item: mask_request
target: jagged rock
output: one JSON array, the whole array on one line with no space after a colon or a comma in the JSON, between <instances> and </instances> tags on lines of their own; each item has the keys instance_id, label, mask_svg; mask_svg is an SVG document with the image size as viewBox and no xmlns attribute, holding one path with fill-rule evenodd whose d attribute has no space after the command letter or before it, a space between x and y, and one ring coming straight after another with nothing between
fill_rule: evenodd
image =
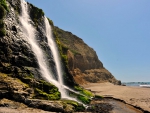
<instances>
[{"instance_id":1,"label":"jagged rock","mask_svg":"<svg viewBox=\"0 0 150 113\"><path fill-rule=\"evenodd\" d=\"M33 108L29 107L26 105L22 103L18 102L17 102L10 100L3 98L5 99L1 99L0 102L0 111L4 113L52 113L49 111L47 111L35 108L36 107Z\"/></svg>"},{"instance_id":2,"label":"jagged rock","mask_svg":"<svg viewBox=\"0 0 150 113\"><path fill-rule=\"evenodd\" d=\"M31 107L42 109L47 111L58 112L64 112L63 105L62 106L61 102L57 101L52 101L38 100L39 99L35 100L29 99L30 100L26 100L26 104L30 106Z\"/></svg>"}]
</instances>

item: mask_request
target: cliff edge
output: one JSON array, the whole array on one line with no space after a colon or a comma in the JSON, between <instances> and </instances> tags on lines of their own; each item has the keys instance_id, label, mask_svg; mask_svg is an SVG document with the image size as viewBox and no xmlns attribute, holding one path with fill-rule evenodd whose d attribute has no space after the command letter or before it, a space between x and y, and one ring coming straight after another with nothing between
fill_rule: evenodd
<instances>
[{"instance_id":1,"label":"cliff edge","mask_svg":"<svg viewBox=\"0 0 150 113\"><path fill-rule=\"evenodd\" d=\"M116 80L114 76L106 69L103 66L102 62L99 60L97 55L95 51L85 43L84 42L83 40L70 32L66 31L63 30L57 27L55 27L56 32L57 30L58 36L64 51L62 52L67 55L68 61L68 67L70 72L73 76L74 79L76 83L81 84L89 83L104 82L110 82L116 84L120 84L120 81Z\"/></svg>"}]
</instances>

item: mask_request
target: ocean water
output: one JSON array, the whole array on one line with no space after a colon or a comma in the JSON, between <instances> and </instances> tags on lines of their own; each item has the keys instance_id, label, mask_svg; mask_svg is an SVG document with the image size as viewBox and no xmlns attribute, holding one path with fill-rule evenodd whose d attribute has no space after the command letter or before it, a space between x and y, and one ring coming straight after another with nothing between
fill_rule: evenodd
<instances>
[{"instance_id":1,"label":"ocean water","mask_svg":"<svg viewBox=\"0 0 150 113\"><path fill-rule=\"evenodd\" d=\"M140 87L140 85L149 86L150 88L150 82L122 82L123 85L129 86Z\"/></svg>"}]
</instances>

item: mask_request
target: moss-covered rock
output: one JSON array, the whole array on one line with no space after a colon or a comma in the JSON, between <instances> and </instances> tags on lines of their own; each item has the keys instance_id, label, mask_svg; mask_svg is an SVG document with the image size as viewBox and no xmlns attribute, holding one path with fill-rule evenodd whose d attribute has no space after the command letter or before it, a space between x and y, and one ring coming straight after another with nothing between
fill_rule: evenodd
<instances>
[{"instance_id":1,"label":"moss-covered rock","mask_svg":"<svg viewBox=\"0 0 150 113\"><path fill-rule=\"evenodd\" d=\"M95 95L90 91L85 89L79 86L74 86L75 90L79 91L80 93L86 95L88 97L93 97Z\"/></svg>"},{"instance_id":2,"label":"moss-covered rock","mask_svg":"<svg viewBox=\"0 0 150 113\"><path fill-rule=\"evenodd\" d=\"M31 4L30 5L30 16L31 18L34 22L36 26L37 27L40 21L41 23L42 20L42 16L43 18L44 14L43 10L38 8L35 6Z\"/></svg>"},{"instance_id":3,"label":"moss-covered rock","mask_svg":"<svg viewBox=\"0 0 150 113\"><path fill-rule=\"evenodd\" d=\"M59 100L61 98L61 94L58 90L58 88L50 83L47 82L43 80L39 80L41 81L38 81L37 85L36 83L36 88L34 89L35 93L35 94L33 98L37 98L47 100Z\"/></svg>"},{"instance_id":4,"label":"moss-covered rock","mask_svg":"<svg viewBox=\"0 0 150 113\"><path fill-rule=\"evenodd\" d=\"M9 11L8 7L6 3L6 0L1 0L0 2L1 6L3 6L7 12L8 11Z\"/></svg>"},{"instance_id":5,"label":"moss-covered rock","mask_svg":"<svg viewBox=\"0 0 150 113\"><path fill-rule=\"evenodd\" d=\"M81 104L75 101L71 100L62 100L62 103L65 110L69 112L76 111L80 112L78 111L84 111L85 109L85 107Z\"/></svg>"},{"instance_id":6,"label":"moss-covered rock","mask_svg":"<svg viewBox=\"0 0 150 113\"><path fill-rule=\"evenodd\" d=\"M35 88L34 92L35 90L35 96L33 98L47 100L59 100L60 98L60 92L58 92L58 91L52 94L47 94L49 93L44 92L41 90L37 88Z\"/></svg>"}]
</instances>

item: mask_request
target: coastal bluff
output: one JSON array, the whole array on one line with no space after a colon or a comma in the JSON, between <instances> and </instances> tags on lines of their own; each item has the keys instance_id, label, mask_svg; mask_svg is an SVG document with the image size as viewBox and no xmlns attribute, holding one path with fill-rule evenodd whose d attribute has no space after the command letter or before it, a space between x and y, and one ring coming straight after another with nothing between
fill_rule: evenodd
<instances>
[{"instance_id":1,"label":"coastal bluff","mask_svg":"<svg viewBox=\"0 0 150 113\"><path fill-rule=\"evenodd\" d=\"M0 42L0 107L12 108L11 107L16 104L13 108L28 107L40 109L47 111L58 112L65 112L84 111L85 107L80 103L67 98L62 98L63 91L59 90L56 84L55 85L49 81L51 79L56 81L60 86L64 87L69 90L69 88L75 90L75 91L84 93L84 95L80 94L74 94L70 91L68 96L75 96L85 104L89 104L91 99L95 95L91 92L84 89L79 85L89 83L110 82L114 84L121 84L107 69L105 69L102 63L99 59L95 51L90 47L80 38L71 33L72 32L65 31L55 26L51 20L45 16L43 10L23 0L1 0L0 3ZM52 37L56 43L60 54L60 64L62 64L62 69L63 71L61 77L63 78L64 84L60 84L56 63L54 60L54 56L51 49L48 44L48 39L46 34L46 30L45 18L47 19L52 28ZM39 61L37 57L36 52L40 52L38 50L41 50L43 54L43 61L48 68L47 70L51 70L53 77L48 80L43 76L46 72L42 74ZM33 52L33 46L31 46L30 38L35 38L36 45L40 48L35 52ZM22 25L21 18L26 18L27 20L27 27ZM29 32L33 30L28 29L28 25L32 27L34 32L29 35L28 31ZM28 18L22 16L23 10L25 10L27 14L26 15ZM18 105L23 102L24 105L20 106Z\"/></svg>"},{"instance_id":2,"label":"coastal bluff","mask_svg":"<svg viewBox=\"0 0 150 113\"><path fill-rule=\"evenodd\" d=\"M76 83L81 84L89 83L106 82L110 82L116 84L120 84L120 80L119 82L105 67L104 69L103 63L99 60L97 55L93 48L89 47L83 40L70 32L66 31L63 30L57 27L55 27L56 32L57 31L59 39L63 46L62 46L64 51L62 52L67 55L68 61L68 67L70 72L73 76L74 79Z\"/></svg>"}]
</instances>

